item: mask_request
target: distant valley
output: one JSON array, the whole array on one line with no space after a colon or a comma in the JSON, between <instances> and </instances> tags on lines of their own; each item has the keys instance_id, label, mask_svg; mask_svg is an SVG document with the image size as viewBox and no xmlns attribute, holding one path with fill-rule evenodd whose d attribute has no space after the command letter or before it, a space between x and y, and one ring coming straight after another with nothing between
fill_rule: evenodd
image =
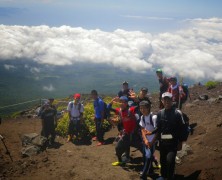
<instances>
[{"instance_id":1,"label":"distant valley","mask_svg":"<svg viewBox=\"0 0 222 180\"><path fill-rule=\"evenodd\" d=\"M0 61L0 99L1 97L0 107L17 103L37 99L50 97L59 98L66 97L76 92L89 94L92 89L97 89L100 94L116 94L121 88L121 83L125 80L129 82L130 87L137 91L143 86L148 87L150 92L158 92L158 82L154 72L147 72L146 74L131 72L133 71L125 71L106 65L78 64L67 66L61 66L43 65L27 60L13 60L8 61ZM0 109L1 113L4 109Z\"/></svg>"}]
</instances>

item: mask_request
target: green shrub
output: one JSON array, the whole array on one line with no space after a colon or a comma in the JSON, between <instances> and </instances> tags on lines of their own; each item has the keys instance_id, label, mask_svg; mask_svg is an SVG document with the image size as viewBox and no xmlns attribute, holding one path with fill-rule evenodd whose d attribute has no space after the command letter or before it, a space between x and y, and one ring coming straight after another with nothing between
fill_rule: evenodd
<instances>
[{"instance_id":1,"label":"green shrub","mask_svg":"<svg viewBox=\"0 0 222 180\"><path fill-rule=\"evenodd\" d=\"M80 137L81 136L90 135L94 136L96 133L96 129L94 119L94 111L93 102L89 102L85 105L84 106L84 112L83 119L84 117L84 122L81 127ZM58 121L58 124L56 130L60 136L66 136L68 132L69 118L68 113L65 113L62 118ZM109 122L105 120L104 119L103 128L105 131L109 130L110 126ZM108 97L103 100L108 103L111 101L111 97Z\"/></svg>"},{"instance_id":2,"label":"green shrub","mask_svg":"<svg viewBox=\"0 0 222 180\"><path fill-rule=\"evenodd\" d=\"M218 84L220 82L214 81L209 81L204 85L208 88L206 89L211 89L215 88Z\"/></svg>"},{"instance_id":3,"label":"green shrub","mask_svg":"<svg viewBox=\"0 0 222 180\"><path fill-rule=\"evenodd\" d=\"M68 131L69 120L69 116L68 113L64 113L62 117L63 118L59 118L61 119L59 120L56 128L56 132L60 135L62 136L66 136Z\"/></svg>"}]
</instances>

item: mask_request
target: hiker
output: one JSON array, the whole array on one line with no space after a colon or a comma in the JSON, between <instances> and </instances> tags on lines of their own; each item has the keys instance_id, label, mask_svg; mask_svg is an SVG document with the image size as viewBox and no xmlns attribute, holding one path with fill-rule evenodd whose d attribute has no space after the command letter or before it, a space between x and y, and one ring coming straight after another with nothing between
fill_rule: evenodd
<instances>
[{"instance_id":1,"label":"hiker","mask_svg":"<svg viewBox=\"0 0 222 180\"><path fill-rule=\"evenodd\" d=\"M174 178L175 162L176 155L178 151L182 149L182 141L186 141L187 137L186 135L187 130L181 111L177 110L173 105L172 97L172 93L166 92L162 94L162 100L164 107L164 109L160 110L157 115L156 128L154 131L147 132L147 134L153 134L158 133L160 150L161 175L164 178L170 179L170 180Z\"/></svg>"},{"instance_id":2,"label":"hiker","mask_svg":"<svg viewBox=\"0 0 222 180\"><path fill-rule=\"evenodd\" d=\"M68 137L67 142L71 141L74 136L78 140L79 137L80 125L82 123L83 119L83 114L84 110L83 103L82 105L80 101L81 95L77 93L73 95L74 100L68 103L68 107L67 108L69 116L69 122L68 133Z\"/></svg>"},{"instance_id":3,"label":"hiker","mask_svg":"<svg viewBox=\"0 0 222 180\"><path fill-rule=\"evenodd\" d=\"M156 72L157 77L158 77L160 89L159 87L159 109L165 108L164 107L162 103L161 98L163 93L168 91L169 86L169 82L167 78L164 76L163 77L163 73L162 69L157 69Z\"/></svg>"},{"instance_id":4,"label":"hiker","mask_svg":"<svg viewBox=\"0 0 222 180\"><path fill-rule=\"evenodd\" d=\"M95 115L94 119L96 127L96 136L91 139L94 141L96 141L97 139L98 143L97 146L100 146L104 144L104 138L103 140L104 133L102 127L105 115L105 108L104 106L106 105L102 99L98 96L98 92L96 90L92 90L91 92L91 96L94 101L93 103L94 107Z\"/></svg>"},{"instance_id":5,"label":"hiker","mask_svg":"<svg viewBox=\"0 0 222 180\"><path fill-rule=\"evenodd\" d=\"M55 139L55 131L56 117L57 111L54 105L52 105L54 99L51 98L50 101L45 102L43 109L41 112L42 126L42 128L41 135L47 138L48 139L50 135L49 144L52 145L54 143Z\"/></svg>"},{"instance_id":6,"label":"hiker","mask_svg":"<svg viewBox=\"0 0 222 180\"><path fill-rule=\"evenodd\" d=\"M148 96L148 88L144 87L143 86L140 90L139 94L137 96L136 93L133 91L131 91L130 94L130 98L133 99L134 103L133 105L137 107L136 110L136 111L139 116L140 117L142 116L142 112L141 114L139 107L140 102L144 101L148 101L151 105L151 102ZM140 119L139 117L139 121Z\"/></svg>"},{"instance_id":7,"label":"hiker","mask_svg":"<svg viewBox=\"0 0 222 180\"><path fill-rule=\"evenodd\" d=\"M140 110L142 114L140 122L142 138L143 140L143 151L144 165L143 170L140 177L142 180L146 180L147 178L147 173L151 173L150 172L152 166L152 162L154 159L153 152L154 154L155 149L155 145L157 137L156 134L148 135L147 135L146 131L153 131L156 126L156 122L157 116L152 114L152 112L150 112L151 106L150 102L146 101L141 101L139 105Z\"/></svg>"},{"instance_id":8,"label":"hiker","mask_svg":"<svg viewBox=\"0 0 222 180\"><path fill-rule=\"evenodd\" d=\"M138 95L133 91L130 92L130 96L133 100L134 101L133 105L136 107L135 110L136 115L137 125L133 133L132 142L132 146L138 149L143 153L143 144L141 130L140 121L142 114L139 107L140 102L144 101L148 101L151 105L151 101L149 100L148 93L148 88L144 87L142 87Z\"/></svg>"},{"instance_id":9,"label":"hiker","mask_svg":"<svg viewBox=\"0 0 222 180\"><path fill-rule=\"evenodd\" d=\"M111 164L114 166L124 165L126 163L130 161L130 147L132 134L136 126L135 107L129 107L128 102L128 98L125 96L124 96L119 97L121 98L117 97L112 100L108 106L108 109L114 112L115 112L115 114L119 116L119 120L118 125L119 136L118 141L115 148L117 159L118 157L118 161ZM120 104L120 108L113 109L111 105L115 102L119 102L117 103ZM122 156L123 154L126 156L125 160L122 160Z\"/></svg>"},{"instance_id":10,"label":"hiker","mask_svg":"<svg viewBox=\"0 0 222 180\"><path fill-rule=\"evenodd\" d=\"M169 81L170 83L170 85L168 91L169 92L172 94L172 98L173 104L176 108L181 109L182 109L182 105L185 101L184 100L186 96L185 92L183 90L182 86L177 83L177 78L175 77L170 77Z\"/></svg>"},{"instance_id":11,"label":"hiker","mask_svg":"<svg viewBox=\"0 0 222 180\"><path fill-rule=\"evenodd\" d=\"M45 104L49 103L47 104L49 104L51 108L55 109L57 112L55 105L53 105L54 99L55 98L48 98L41 107L38 113L38 117L41 117L41 114L45 108Z\"/></svg>"},{"instance_id":12,"label":"hiker","mask_svg":"<svg viewBox=\"0 0 222 180\"><path fill-rule=\"evenodd\" d=\"M132 89L129 88L129 83L126 81L125 80L122 84L122 90L119 91L117 96L120 98L121 96L125 96L128 98L128 102L129 100L132 104L133 103L131 98L130 97L130 93Z\"/></svg>"}]
</instances>

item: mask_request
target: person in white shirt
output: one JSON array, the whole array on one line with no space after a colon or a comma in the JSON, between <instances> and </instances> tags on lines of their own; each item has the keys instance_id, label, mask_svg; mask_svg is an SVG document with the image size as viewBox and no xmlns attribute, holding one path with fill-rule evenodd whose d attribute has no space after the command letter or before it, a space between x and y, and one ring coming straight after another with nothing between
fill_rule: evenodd
<instances>
[{"instance_id":1,"label":"person in white shirt","mask_svg":"<svg viewBox=\"0 0 222 180\"><path fill-rule=\"evenodd\" d=\"M67 109L67 110L69 114L69 122L68 133L68 137L67 142L71 141L74 135L76 136L76 140L77 139L79 134L80 128L80 122L81 122L83 117L84 107L80 102L81 95L79 94L74 94L74 101L69 102Z\"/></svg>"},{"instance_id":2,"label":"person in white shirt","mask_svg":"<svg viewBox=\"0 0 222 180\"><path fill-rule=\"evenodd\" d=\"M151 106L150 102L146 101L141 101L139 105L140 106L140 110L142 114L140 122L141 130L141 131L144 147L143 155L144 159L144 165L143 170L140 177L141 179L146 180L147 178L147 173L149 173L150 168L152 164L153 154L155 150L155 146L156 138L157 138L156 134L148 135L147 133L148 131L152 131L155 129L157 116L152 114L150 111L151 107Z\"/></svg>"}]
</instances>

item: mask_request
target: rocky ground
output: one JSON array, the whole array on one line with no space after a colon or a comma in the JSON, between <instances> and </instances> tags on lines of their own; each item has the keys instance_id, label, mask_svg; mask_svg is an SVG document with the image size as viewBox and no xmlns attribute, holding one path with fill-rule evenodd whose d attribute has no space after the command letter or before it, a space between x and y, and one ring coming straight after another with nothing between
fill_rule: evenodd
<instances>
[{"instance_id":1,"label":"rocky ground","mask_svg":"<svg viewBox=\"0 0 222 180\"><path fill-rule=\"evenodd\" d=\"M131 147L132 162L124 167L114 167L110 164L116 160L114 149L115 145L113 141L117 133L116 127L105 134L106 144L99 147L87 137L78 142L70 143L66 143L66 139L58 136L56 139L56 145L37 155L30 157L21 157L21 151L22 147L21 138L23 134L32 133L40 133L41 127L41 121L37 118L25 118L21 117L16 119L4 119L0 127L0 134L5 137L5 142L12 155L13 163L5 153L4 145L0 141L0 179L89 179L119 179L123 180L134 179L139 179L139 173L142 167L141 162L141 154L135 149ZM208 91L204 86L195 86L190 91L192 99L187 101L183 108L184 112L190 116L190 123L193 128L193 132L190 136L184 147L184 151L179 154L187 155L177 161L176 171L177 179L205 179L220 180L222 175L222 138L221 134L222 130L222 101L221 97L222 93L222 84ZM158 98L157 95L152 95L153 111L157 111ZM199 98L200 95L208 95L203 97ZM156 151L157 156L158 158L158 151Z\"/></svg>"}]
</instances>

